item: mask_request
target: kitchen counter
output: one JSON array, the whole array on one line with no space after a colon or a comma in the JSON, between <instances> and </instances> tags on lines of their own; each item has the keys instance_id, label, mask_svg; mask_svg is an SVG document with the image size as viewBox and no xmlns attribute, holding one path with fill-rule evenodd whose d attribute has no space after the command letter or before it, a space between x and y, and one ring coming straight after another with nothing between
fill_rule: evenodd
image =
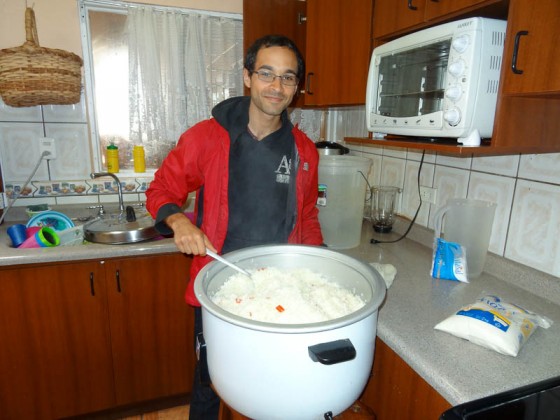
<instances>
[{"instance_id":1,"label":"kitchen counter","mask_svg":"<svg viewBox=\"0 0 560 420\"><path fill-rule=\"evenodd\" d=\"M485 271L481 276L466 283L434 279L429 274L431 266L433 231L423 228L413 229L410 235L414 240L406 239L396 243L370 245L370 238L383 239L384 235L374 233L370 226L364 223L361 245L344 253L365 261L392 264L397 268L397 274L393 283L387 292L387 298L379 310L377 335L452 405L466 402L560 375L560 303L559 294L560 279L544 274L496 256L489 253L486 263ZM506 356L434 329L435 325L457 311L463 306L474 302L481 293L492 293L552 320L554 324L548 329L537 328L516 357ZM396 227L401 232L405 230L408 223L401 220ZM388 238L397 238L397 234L388 234Z\"/></svg>"},{"instance_id":2,"label":"kitchen counter","mask_svg":"<svg viewBox=\"0 0 560 420\"><path fill-rule=\"evenodd\" d=\"M433 232L420 227L412 229L407 239L394 243L370 245L371 237L392 239L397 237L396 232L386 235L374 234L369 223L364 223L361 244L356 248L340 251L364 261L391 264L397 268L397 275L379 312L377 335L451 404L455 405L560 375L560 304L560 279L553 277L489 254L485 273L468 284L431 278L429 274L432 253L431 244ZM548 329L538 328L516 357L506 356L433 329L436 324L467 304L473 303L482 292L492 293L551 319L555 323ZM172 239L167 238L127 245L110 245L92 244L51 248L18 250L10 247L10 240L6 233L9 222L0 227L0 266L86 260L168 253L177 251ZM399 219L394 228L397 232L405 230L408 222Z\"/></svg>"}]
</instances>

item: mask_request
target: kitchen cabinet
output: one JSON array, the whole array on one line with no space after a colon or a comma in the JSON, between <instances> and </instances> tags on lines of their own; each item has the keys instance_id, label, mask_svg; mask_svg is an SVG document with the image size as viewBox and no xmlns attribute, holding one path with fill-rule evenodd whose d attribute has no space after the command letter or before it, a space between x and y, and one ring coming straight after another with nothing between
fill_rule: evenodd
<instances>
[{"instance_id":1,"label":"kitchen cabinet","mask_svg":"<svg viewBox=\"0 0 560 420\"><path fill-rule=\"evenodd\" d=\"M374 38L393 38L405 32L420 29L427 24L431 25L440 22L454 18L459 14L464 15L473 11L478 11L483 8L489 8L484 14L506 8L506 2L502 0L388 0L376 0L375 4L374 15L373 34Z\"/></svg>"},{"instance_id":2,"label":"kitchen cabinet","mask_svg":"<svg viewBox=\"0 0 560 420\"><path fill-rule=\"evenodd\" d=\"M414 27L424 21L425 0L376 0L374 9L373 30L373 38L380 38L390 34L396 33L402 30Z\"/></svg>"},{"instance_id":3,"label":"kitchen cabinet","mask_svg":"<svg viewBox=\"0 0 560 420\"><path fill-rule=\"evenodd\" d=\"M3 345L0 349L0 394L1 418L57 418L89 413L114 407L189 392L194 365L192 309L183 300L191 260L182 254L163 255L110 260L12 267L0 269L0 304L3 308L0 320L0 335Z\"/></svg>"},{"instance_id":4,"label":"kitchen cabinet","mask_svg":"<svg viewBox=\"0 0 560 420\"><path fill-rule=\"evenodd\" d=\"M429 150L463 156L482 155L508 155L520 153L543 153L560 152L560 145L557 134L560 130L560 78L557 70L560 66L560 57L555 51L554 40L560 36L560 3L556 0L543 0L535 3L529 0L492 1L462 0L453 2L442 0L436 3L426 0L425 16L432 20L424 21L413 29L417 30L433 25L441 20L459 19L475 15L508 19L492 139L486 139L480 147L467 147L451 142L426 142L410 137L388 136L386 140L355 138L346 138L347 143ZM386 9L392 1L377 0L374 12L374 28L379 31L400 31L400 33L392 32L384 38L373 40L379 43L398 34L412 32L411 28L405 29L395 26L389 29L376 26L376 21L391 20L390 10ZM445 16L437 18L434 11L439 9ZM379 32L374 32L374 36L382 36Z\"/></svg>"},{"instance_id":5,"label":"kitchen cabinet","mask_svg":"<svg viewBox=\"0 0 560 420\"><path fill-rule=\"evenodd\" d=\"M265 35L272 34L282 34L290 37L297 46L304 57L306 44L305 40L306 32L305 20L306 10L306 2L299 0L243 0L243 31L244 55L255 40ZM302 94L297 94L294 98L291 106L296 107L302 107L304 98ZM305 79L299 82L298 91L304 90ZM244 93L248 95L248 90Z\"/></svg>"},{"instance_id":6,"label":"kitchen cabinet","mask_svg":"<svg viewBox=\"0 0 560 420\"><path fill-rule=\"evenodd\" d=\"M377 420L415 420L438 419L441 414L452 406L445 399L426 382L389 347L377 337L372 375L361 397L360 401L374 411Z\"/></svg>"},{"instance_id":7,"label":"kitchen cabinet","mask_svg":"<svg viewBox=\"0 0 560 420\"><path fill-rule=\"evenodd\" d=\"M372 42L372 22L373 0L308 0L304 2L300 0L244 0L244 29L245 49L258 37L274 32L283 34L293 39L304 55L306 64L306 79L300 82L300 99L296 102L296 106L322 107L331 106L364 104Z\"/></svg>"},{"instance_id":8,"label":"kitchen cabinet","mask_svg":"<svg viewBox=\"0 0 560 420\"><path fill-rule=\"evenodd\" d=\"M105 408L115 404L109 327L105 283L99 280L103 278L103 267L95 262L80 263L26 268L4 269L0 271L0 304L3 310L0 319L0 390L0 416L9 419L25 419L58 418ZM93 283L96 290L95 296L90 293Z\"/></svg>"},{"instance_id":9,"label":"kitchen cabinet","mask_svg":"<svg viewBox=\"0 0 560 420\"><path fill-rule=\"evenodd\" d=\"M184 302L184 295L189 277L190 259L182 254L113 260L106 260L107 292L112 349L115 377L115 391L117 405L121 405L185 393L190 391L195 362L193 350L194 322L191 318L192 309Z\"/></svg>"},{"instance_id":10,"label":"kitchen cabinet","mask_svg":"<svg viewBox=\"0 0 560 420\"><path fill-rule=\"evenodd\" d=\"M500 89L496 111L496 118L492 143L495 148L504 148L522 146L530 153L549 152L560 152L560 143L557 138L560 127L560 58L556 50L554 40L560 36L560 3L556 0L544 0L537 2L526 0L511 0Z\"/></svg>"},{"instance_id":11,"label":"kitchen cabinet","mask_svg":"<svg viewBox=\"0 0 560 420\"><path fill-rule=\"evenodd\" d=\"M560 91L560 58L554 40L560 36L560 3L556 0L544 0L537 2L529 0L511 0L504 54L504 69L502 81L502 94L507 95L517 94L544 95L552 93L557 95Z\"/></svg>"}]
</instances>

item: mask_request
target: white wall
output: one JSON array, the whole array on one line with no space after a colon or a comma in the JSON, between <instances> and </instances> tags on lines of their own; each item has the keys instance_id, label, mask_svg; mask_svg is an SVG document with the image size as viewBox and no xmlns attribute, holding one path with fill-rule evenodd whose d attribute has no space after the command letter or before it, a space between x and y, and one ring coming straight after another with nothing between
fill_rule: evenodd
<instances>
[{"instance_id":1,"label":"white wall","mask_svg":"<svg viewBox=\"0 0 560 420\"><path fill-rule=\"evenodd\" d=\"M25 41L25 9L27 4L33 7L36 19L39 42L42 47L63 49L82 56L80 29L77 0L0 0L0 49L21 46ZM141 0L136 2L188 8L209 10L234 13L242 13L243 0Z\"/></svg>"}]
</instances>

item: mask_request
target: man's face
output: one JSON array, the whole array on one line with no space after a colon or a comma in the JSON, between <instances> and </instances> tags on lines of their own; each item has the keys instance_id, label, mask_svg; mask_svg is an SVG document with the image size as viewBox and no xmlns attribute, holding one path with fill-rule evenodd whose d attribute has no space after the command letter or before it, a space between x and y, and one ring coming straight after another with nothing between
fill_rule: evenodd
<instances>
[{"instance_id":1,"label":"man's face","mask_svg":"<svg viewBox=\"0 0 560 420\"><path fill-rule=\"evenodd\" d=\"M257 73L250 74L247 69L244 69L244 82L247 87L250 88L251 102L258 110L267 115L272 116L279 116L289 105L297 90L297 86L287 86L281 83L281 79L278 77L271 82L267 82L260 80ZM295 53L286 47L275 47L262 48L258 51L255 63L254 72L262 70L278 76L289 74L295 76L297 73L297 61Z\"/></svg>"}]
</instances>

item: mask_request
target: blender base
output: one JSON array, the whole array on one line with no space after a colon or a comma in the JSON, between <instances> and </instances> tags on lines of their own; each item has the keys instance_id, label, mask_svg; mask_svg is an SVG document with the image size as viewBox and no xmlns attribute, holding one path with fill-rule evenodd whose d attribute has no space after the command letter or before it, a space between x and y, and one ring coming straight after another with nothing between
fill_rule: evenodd
<instances>
[{"instance_id":1,"label":"blender base","mask_svg":"<svg viewBox=\"0 0 560 420\"><path fill-rule=\"evenodd\" d=\"M375 232L382 233L387 233L391 232L392 228L392 226L385 226L373 225L373 228Z\"/></svg>"}]
</instances>

